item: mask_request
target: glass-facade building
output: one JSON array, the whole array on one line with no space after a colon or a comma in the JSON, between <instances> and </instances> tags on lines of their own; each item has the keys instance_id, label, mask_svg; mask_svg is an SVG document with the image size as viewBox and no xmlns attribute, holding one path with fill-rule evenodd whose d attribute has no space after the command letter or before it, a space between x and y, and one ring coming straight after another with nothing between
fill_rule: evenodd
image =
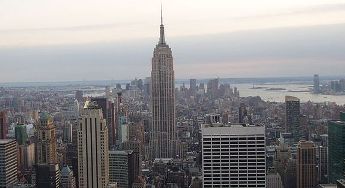
<instances>
[{"instance_id":1,"label":"glass-facade building","mask_svg":"<svg viewBox=\"0 0 345 188\"><path fill-rule=\"evenodd\" d=\"M336 183L337 180L342 179L344 178L345 170L345 113L341 113L341 121L329 121L328 125L328 129L329 159L329 179L330 183Z\"/></svg>"}]
</instances>

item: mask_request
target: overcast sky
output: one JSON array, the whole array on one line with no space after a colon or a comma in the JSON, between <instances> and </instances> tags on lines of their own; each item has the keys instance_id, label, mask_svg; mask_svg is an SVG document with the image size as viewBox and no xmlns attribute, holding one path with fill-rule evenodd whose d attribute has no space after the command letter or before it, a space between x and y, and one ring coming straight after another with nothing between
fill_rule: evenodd
<instances>
[{"instance_id":1,"label":"overcast sky","mask_svg":"<svg viewBox=\"0 0 345 188\"><path fill-rule=\"evenodd\" d=\"M294 76L304 76L316 73L323 75L345 75L345 0L218 0L163 0L163 10L167 41L173 51L176 78L235 77ZM135 77L145 77L150 75L152 51L158 40L160 17L160 1L153 0L42 0L0 0L0 82L43 81L92 80L117 79L131 79Z\"/></svg>"}]
</instances>

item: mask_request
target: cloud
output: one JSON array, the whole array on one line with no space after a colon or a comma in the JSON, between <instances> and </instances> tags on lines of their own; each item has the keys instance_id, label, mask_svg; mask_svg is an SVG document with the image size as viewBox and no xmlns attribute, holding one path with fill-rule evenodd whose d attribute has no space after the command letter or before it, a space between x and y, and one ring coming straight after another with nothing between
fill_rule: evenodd
<instances>
[{"instance_id":1,"label":"cloud","mask_svg":"<svg viewBox=\"0 0 345 188\"><path fill-rule=\"evenodd\" d=\"M188 37L180 37L166 38L173 51L176 78L203 77L219 76L224 77L240 77L304 75L311 75L315 73L331 75L341 75L345 69L345 55L343 51L345 47L345 24L319 26L270 29ZM1 82L26 81L50 81L128 79L136 77L145 77L150 75L152 52L158 39L148 38L144 39L109 43L92 43L80 45L72 45L8 48L0 48L0 61L1 71L0 78Z\"/></svg>"}]
</instances>

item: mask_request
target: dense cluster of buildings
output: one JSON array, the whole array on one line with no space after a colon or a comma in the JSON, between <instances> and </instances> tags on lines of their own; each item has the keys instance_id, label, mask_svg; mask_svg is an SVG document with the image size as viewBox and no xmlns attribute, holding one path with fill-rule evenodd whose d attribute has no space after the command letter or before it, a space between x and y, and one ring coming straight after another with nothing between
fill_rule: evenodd
<instances>
[{"instance_id":1,"label":"dense cluster of buildings","mask_svg":"<svg viewBox=\"0 0 345 188\"><path fill-rule=\"evenodd\" d=\"M175 82L172 51L165 41L164 24L160 24L160 39L153 52L151 78L137 79L125 84L114 83L107 86L80 86L0 88L0 187L12 187L19 188L30 187L47 188L52 187L75 188L106 188L110 187L129 188L152 188L156 187L181 188L245 187L288 188L344 187L345 183L345 107L332 103L323 103L317 104L310 102L303 103L296 97L286 95L284 103L262 101L260 97L241 97L238 89L218 79L202 80L190 79L189 86L182 84L177 89ZM319 94L323 89L320 85L318 74L314 76L314 91Z\"/></svg>"}]
</instances>

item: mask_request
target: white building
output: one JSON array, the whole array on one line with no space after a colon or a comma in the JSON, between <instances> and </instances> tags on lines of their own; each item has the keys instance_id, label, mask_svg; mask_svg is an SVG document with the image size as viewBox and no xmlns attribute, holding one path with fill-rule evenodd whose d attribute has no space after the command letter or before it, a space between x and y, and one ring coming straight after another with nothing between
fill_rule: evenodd
<instances>
[{"instance_id":1,"label":"white building","mask_svg":"<svg viewBox=\"0 0 345 188\"><path fill-rule=\"evenodd\" d=\"M93 187L104 188L108 185L109 180L108 165L109 162L108 157L108 130L106 125L106 121L103 117L102 111L100 107L95 103L87 101L81 113L81 117L79 118L78 133L78 162L79 188L89 188Z\"/></svg>"},{"instance_id":2,"label":"white building","mask_svg":"<svg viewBox=\"0 0 345 188\"><path fill-rule=\"evenodd\" d=\"M265 126L245 125L234 125L214 124L210 125L202 125L202 154L203 188L223 187L266 187L266 170L265 147Z\"/></svg>"}]
</instances>

